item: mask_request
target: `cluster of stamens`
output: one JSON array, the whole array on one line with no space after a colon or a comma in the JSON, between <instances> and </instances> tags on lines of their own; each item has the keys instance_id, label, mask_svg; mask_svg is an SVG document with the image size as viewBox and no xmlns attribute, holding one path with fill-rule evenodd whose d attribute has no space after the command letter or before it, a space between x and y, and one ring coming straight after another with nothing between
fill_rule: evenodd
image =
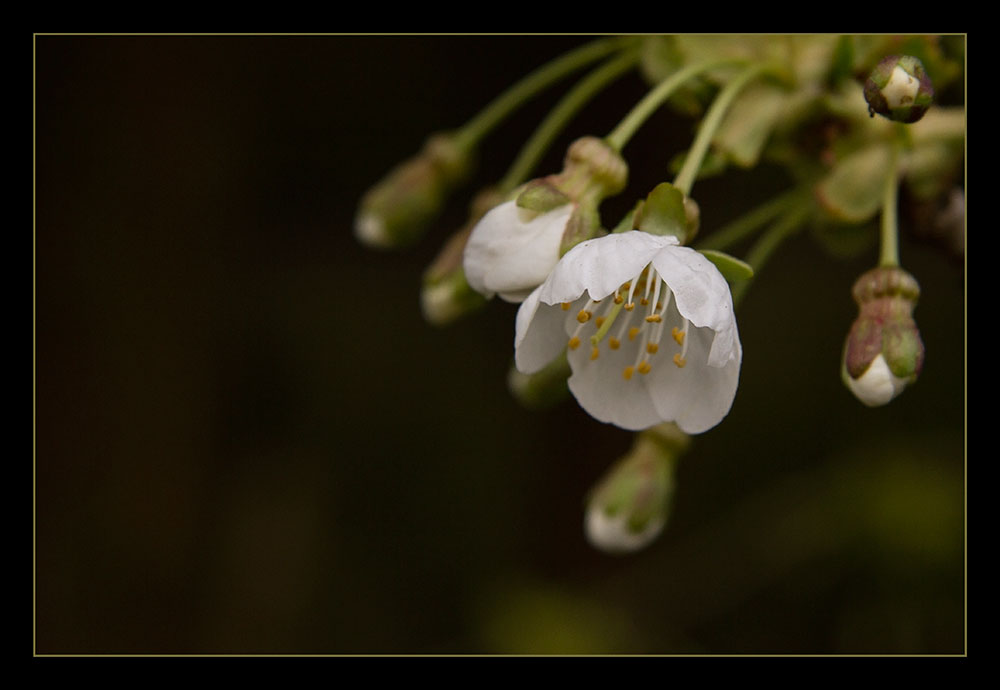
<instances>
[{"instance_id":1,"label":"cluster of stamens","mask_svg":"<svg viewBox=\"0 0 1000 690\"><path fill-rule=\"evenodd\" d=\"M660 341L666 326L665 316L672 294L669 288L652 266L647 266L637 278L623 284L610 296L603 300L589 299L576 316L577 325L568 342L569 350L576 350L582 343L581 336L588 323L594 323L595 331L589 338L591 349L590 360L599 359L601 342L607 337L607 346L612 350L619 350L626 338L630 342L640 341L635 362L623 369L623 377L630 381L635 373L647 374L653 369L649 359L660 351ZM671 359L678 368L684 367L686 363L688 320L682 318L682 327L671 327L671 336L681 348ZM571 303L562 303L562 309L567 312L572 308ZM614 334L609 335L615 322L620 319ZM637 306L635 299L640 292Z\"/></svg>"}]
</instances>

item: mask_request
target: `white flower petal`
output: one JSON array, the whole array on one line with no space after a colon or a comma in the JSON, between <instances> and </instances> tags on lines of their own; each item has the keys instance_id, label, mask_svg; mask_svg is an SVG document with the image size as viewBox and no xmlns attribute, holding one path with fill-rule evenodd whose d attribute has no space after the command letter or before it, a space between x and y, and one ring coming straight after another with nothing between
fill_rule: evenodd
<instances>
[{"instance_id":1,"label":"white flower petal","mask_svg":"<svg viewBox=\"0 0 1000 690\"><path fill-rule=\"evenodd\" d=\"M653 405L662 420L672 420L687 434L703 433L720 423L730 410L737 391L741 358L733 358L722 368L709 365L707 361L709 348L713 339L712 331L705 328L692 328L686 336L689 340L686 364L681 368L666 359L655 366L642 382L649 390Z\"/></svg>"},{"instance_id":2,"label":"white flower petal","mask_svg":"<svg viewBox=\"0 0 1000 690\"><path fill-rule=\"evenodd\" d=\"M600 550L611 553L626 553L638 550L655 539L662 530L665 524L665 518L652 519L640 532L636 533L629 530L627 524L627 516L621 515L610 517L600 507L592 507L586 512L585 523L585 534L592 545Z\"/></svg>"},{"instance_id":3,"label":"white flower petal","mask_svg":"<svg viewBox=\"0 0 1000 690\"><path fill-rule=\"evenodd\" d=\"M489 297L496 293L509 301L517 301L543 282L559 259L559 250L566 225L573 210L573 204L566 204L546 213L537 215L516 206L515 201L508 201L490 210L473 229L465 249L463 263L467 281L473 289Z\"/></svg>"},{"instance_id":4,"label":"white flower petal","mask_svg":"<svg viewBox=\"0 0 1000 690\"><path fill-rule=\"evenodd\" d=\"M711 366L722 367L738 354L739 343L731 294L728 284L715 265L698 252L685 247L677 247L669 251L660 252L653 258L653 264L670 288L674 295L674 302L681 316L689 320L694 326L711 328L716 334L707 360Z\"/></svg>"},{"instance_id":5,"label":"white flower petal","mask_svg":"<svg viewBox=\"0 0 1000 690\"><path fill-rule=\"evenodd\" d=\"M624 379L623 370L634 363L636 347L614 350L603 347L597 360L590 360L592 349L589 342L585 341L577 350L569 352L569 360L573 373L567 382L570 390L585 411L599 421L613 424L627 430L642 430L664 421L655 406L648 387L642 375L637 373L629 380Z\"/></svg>"},{"instance_id":6,"label":"white flower petal","mask_svg":"<svg viewBox=\"0 0 1000 690\"><path fill-rule=\"evenodd\" d=\"M858 378L853 380L845 370L842 377L850 389L859 400L869 407L873 407L885 405L901 393L909 381L897 377L892 373L883 355L879 353L875 358L864 373Z\"/></svg>"},{"instance_id":7,"label":"white flower petal","mask_svg":"<svg viewBox=\"0 0 1000 690\"><path fill-rule=\"evenodd\" d=\"M729 413L737 389L742 356L729 286L712 263L693 250L678 246L675 239L632 232L588 240L566 254L543 284L528 297L518 313L515 343L517 367L527 374L539 370L568 345L568 359L573 372L567 384L581 406L596 419L634 431L672 420L686 433L699 433L714 427ZM630 303L622 288L630 282L636 290Z\"/></svg>"},{"instance_id":8,"label":"white flower petal","mask_svg":"<svg viewBox=\"0 0 1000 690\"><path fill-rule=\"evenodd\" d=\"M562 327L565 315L560 308L552 308L540 303L539 296L541 288L539 287L526 298L519 308L516 319L515 338L515 366L524 373L531 374L540 370L560 353L566 346L567 340Z\"/></svg>"},{"instance_id":9,"label":"white flower petal","mask_svg":"<svg viewBox=\"0 0 1000 690\"><path fill-rule=\"evenodd\" d=\"M572 301L587 291L592 299L599 300L613 293L621 284L636 277L642 270L663 247L677 244L676 238L633 232L614 234L582 242L564 255L543 285L540 300L547 304L555 304Z\"/></svg>"}]
</instances>

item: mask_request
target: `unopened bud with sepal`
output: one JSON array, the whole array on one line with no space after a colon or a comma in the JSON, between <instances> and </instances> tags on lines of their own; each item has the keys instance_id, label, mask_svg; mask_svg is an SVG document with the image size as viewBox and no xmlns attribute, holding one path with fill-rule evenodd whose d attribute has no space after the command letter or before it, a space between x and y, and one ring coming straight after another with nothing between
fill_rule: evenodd
<instances>
[{"instance_id":1,"label":"unopened bud with sepal","mask_svg":"<svg viewBox=\"0 0 1000 690\"><path fill-rule=\"evenodd\" d=\"M438 215L450 192L465 176L471 166L471 152L452 134L435 134L430 137L419 154L397 166L365 194L360 203L355 222L355 235L362 243L375 248L394 248L408 246L420 238L429 225Z\"/></svg>"},{"instance_id":2,"label":"unopened bud with sepal","mask_svg":"<svg viewBox=\"0 0 1000 690\"><path fill-rule=\"evenodd\" d=\"M859 307L859 316L852 326L845 345L842 366L842 377L846 385L863 404L873 407L887 404L918 378L924 362L924 346L912 313L919 297L919 285L912 275L897 267L879 267L866 272L855 283L852 293Z\"/></svg>"},{"instance_id":3,"label":"unopened bud with sepal","mask_svg":"<svg viewBox=\"0 0 1000 690\"><path fill-rule=\"evenodd\" d=\"M585 519L585 533L589 542L596 548L605 552L622 554L637 551L652 542L662 531L668 519L674 491L674 477L677 460L690 444L690 437L672 423L664 423L639 434L629 452L612 467L590 494Z\"/></svg>"},{"instance_id":4,"label":"unopened bud with sepal","mask_svg":"<svg viewBox=\"0 0 1000 690\"><path fill-rule=\"evenodd\" d=\"M892 55L882 59L867 79L864 88L864 94L872 117L876 113L898 122L912 123L921 119L933 102L934 92L931 80L920 60L916 57Z\"/></svg>"}]
</instances>

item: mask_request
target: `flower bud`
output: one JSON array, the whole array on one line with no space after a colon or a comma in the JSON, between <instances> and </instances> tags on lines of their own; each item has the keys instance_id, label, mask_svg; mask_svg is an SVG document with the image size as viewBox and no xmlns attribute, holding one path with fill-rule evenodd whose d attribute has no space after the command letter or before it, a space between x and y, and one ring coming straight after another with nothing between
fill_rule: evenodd
<instances>
[{"instance_id":1,"label":"flower bud","mask_svg":"<svg viewBox=\"0 0 1000 690\"><path fill-rule=\"evenodd\" d=\"M933 102L934 94L933 85L920 60L912 56L900 56L894 55L885 57L874 69L865 83L864 94L872 117L876 113L898 122L911 123L920 120Z\"/></svg>"},{"instance_id":2,"label":"flower bud","mask_svg":"<svg viewBox=\"0 0 1000 690\"><path fill-rule=\"evenodd\" d=\"M672 423L659 425L639 434L629 453L618 461L600 481L590 495L585 520L586 537L595 548L610 553L627 553L639 550L654 540L662 530L667 521L674 489L674 472L677 459L689 444L689 437Z\"/></svg>"},{"instance_id":3,"label":"flower bud","mask_svg":"<svg viewBox=\"0 0 1000 690\"><path fill-rule=\"evenodd\" d=\"M443 326L485 305L487 300L469 286L463 267L463 254L473 228L488 211L502 201L502 195L492 187L479 192L470 204L470 214L466 224L449 239L424 274L421 295L422 312L426 320L434 325Z\"/></svg>"},{"instance_id":4,"label":"flower bud","mask_svg":"<svg viewBox=\"0 0 1000 690\"><path fill-rule=\"evenodd\" d=\"M872 407L886 404L902 392L905 387L916 380L922 368L924 357L924 346L912 314L919 296L919 285L911 275L898 267L880 267L868 271L857 280L852 291L860 312L850 331L845 345L842 366L842 378L847 386L861 402Z\"/></svg>"},{"instance_id":5,"label":"flower bud","mask_svg":"<svg viewBox=\"0 0 1000 690\"><path fill-rule=\"evenodd\" d=\"M530 410L542 410L549 409L569 396L567 381L572 372L564 352L539 371L529 374L519 371L515 365L510 366L507 378L508 388L512 395L521 405Z\"/></svg>"},{"instance_id":6,"label":"flower bud","mask_svg":"<svg viewBox=\"0 0 1000 690\"><path fill-rule=\"evenodd\" d=\"M430 137L418 155L400 164L365 194L360 203L355 222L355 234L362 243L375 248L393 248L406 246L416 241L439 212L449 193L464 176L470 166L470 152L459 145L453 135L437 134Z\"/></svg>"}]
</instances>

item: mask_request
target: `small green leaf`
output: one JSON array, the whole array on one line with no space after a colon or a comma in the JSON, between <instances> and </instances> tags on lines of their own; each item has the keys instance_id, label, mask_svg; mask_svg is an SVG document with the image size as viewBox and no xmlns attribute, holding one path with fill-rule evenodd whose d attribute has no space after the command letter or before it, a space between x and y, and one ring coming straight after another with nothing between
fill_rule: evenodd
<instances>
[{"instance_id":1,"label":"small green leaf","mask_svg":"<svg viewBox=\"0 0 1000 690\"><path fill-rule=\"evenodd\" d=\"M551 185L543 181L538 181L527 185L516 200L516 206L542 214L571 202L570 198Z\"/></svg>"},{"instance_id":2,"label":"small green leaf","mask_svg":"<svg viewBox=\"0 0 1000 690\"><path fill-rule=\"evenodd\" d=\"M754 273L753 268L745 262L721 251L705 249L707 250L699 250L703 255L715 265L726 280L731 283L746 280L752 277Z\"/></svg>"},{"instance_id":3,"label":"small green leaf","mask_svg":"<svg viewBox=\"0 0 1000 690\"><path fill-rule=\"evenodd\" d=\"M634 224L637 229L655 235L667 235L676 237L683 242L687 235L687 219L684 203L684 195L680 190L668 183L661 183L650 192L641 208L637 210Z\"/></svg>"},{"instance_id":4,"label":"small green leaf","mask_svg":"<svg viewBox=\"0 0 1000 690\"><path fill-rule=\"evenodd\" d=\"M842 159L817 187L817 198L826 211L835 219L851 223L859 223L870 219L880 210L884 191L890 171L891 150L888 144L878 144L855 152Z\"/></svg>"},{"instance_id":5,"label":"small green leaf","mask_svg":"<svg viewBox=\"0 0 1000 690\"><path fill-rule=\"evenodd\" d=\"M770 84L761 84L747 88L733 104L713 140L714 146L727 155L736 164L744 168L751 168L757 163L772 131L782 114L787 99L785 90Z\"/></svg>"}]
</instances>

